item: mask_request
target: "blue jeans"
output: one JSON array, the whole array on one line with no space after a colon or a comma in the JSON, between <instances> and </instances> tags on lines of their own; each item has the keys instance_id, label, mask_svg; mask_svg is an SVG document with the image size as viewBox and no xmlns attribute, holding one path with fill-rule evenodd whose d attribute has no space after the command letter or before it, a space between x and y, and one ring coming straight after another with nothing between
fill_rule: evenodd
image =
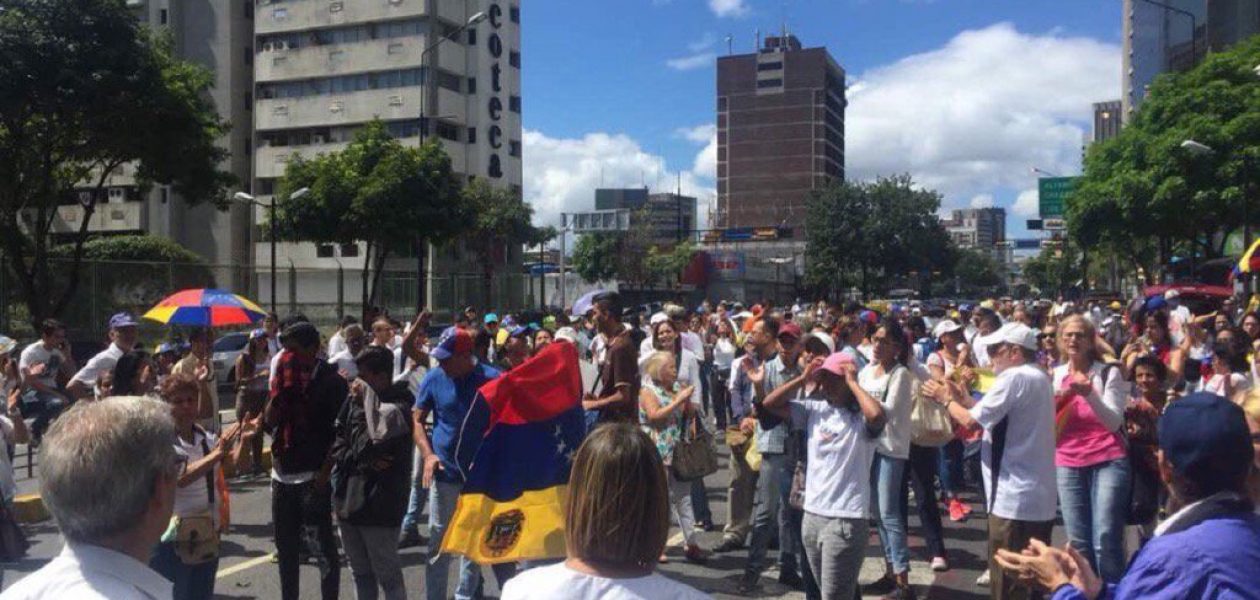
<instances>
[{"instance_id":1,"label":"blue jeans","mask_svg":"<svg viewBox=\"0 0 1260 600\"><path fill-rule=\"evenodd\" d=\"M697 523L712 524L712 514L711 509L707 495L707 490L703 478L691 481L690 495L695 519Z\"/></svg>"},{"instance_id":2,"label":"blue jeans","mask_svg":"<svg viewBox=\"0 0 1260 600\"><path fill-rule=\"evenodd\" d=\"M215 577L219 561L217 558L206 562L194 565L185 565L176 553L173 542L158 543L150 562L151 568L173 583L173 592L172 596L174 600L210 600L214 595Z\"/></svg>"},{"instance_id":3,"label":"blue jeans","mask_svg":"<svg viewBox=\"0 0 1260 600\"><path fill-rule=\"evenodd\" d=\"M419 450L413 450L413 477L407 512L404 516L401 527L401 535L405 535L412 531L418 533L421 514L428 499L429 493L422 485L422 472Z\"/></svg>"},{"instance_id":4,"label":"blue jeans","mask_svg":"<svg viewBox=\"0 0 1260 600\"><path fill-rule=\"evenodd\" d=\"M462 483L454 483L435 481L430 489L429 512L430 540L428 546L428 559L425 571L425 591L427 600L444 600L448 598L447 591L448 574L451 555L440 553L440 546L447 526L453 516L462 487ZM478 590L481 586L481 571L479 566L466 558L460 557L460 578L454 597L458 600L470 600L478 595ZM515 574L515 567L514 563L492 565L492 568L500 587Z\"/></svg>"},{"instance_id":5,"label":"blue jeans","mask_svg":"<svg viewBox=\"0 0 1260 600\"><path fill-rule=\"evenodd\" d=\"M903 515L901 488L908 460L893 458L876 453L872 464L871 481L873 508L878 518L878 531L886 560L890 565L894 574L906 573L909 569L909 558L906 521Z\"/></svg>"},{"instance_id":6,"label":"blue jeans","mask_svg":"<svg viewBox=\"0 0 1260 600\"><path fill-rule=\"evenodd\" d=\"M797 571L797 557L795 553L798 543L795 533L789 525L788 510L788 501L794 464L786 454L762 454L762 462L757 484L756 504L751 529L751 537L746 572L759 575L765 568L765 559L771 539L777 534L779 541L779 565L782 572Z\"/></svg>"},{"instance_id":7,"label":"blue jeans","mask_svg":"<svg viewBox=\"0 0 1260 600\"><path fill-rule=\"evenodd\" d=\"M939 455L938 474L940 481L942 494L947 497L954 497L959 495L965 486L963 467L963 441L955 439L941 447Z\"/></svg>"},{"instance_id":8,"label":"blue jeans","mask_svg":"<svg viewBox=\"0 0 1260 600\"><path fill-rule=\"evenodd\" d=\"M41 392L31 388L22 395L22 412L23 416L35 415L31 427L31 432L35 439L41 439L44 432L52 421L67 407L66 399L56 394Z\"/></svg>"},{"instance_id":9,"label":"blue jeans","mask_svg":"<svg viewBox=\"0 0 1260 600\"><path fill-rule=\"evenodd\" d=\"M1103 581L1110 583L1119 582L1126 569L1126 555L1124 541L1124 530L1128 510L1131 474L1127 458L1121 458L1087 467L1057 467L1057 484L1063 520L1069 541L1090 563Z\"/></svg>"}]
</instances>

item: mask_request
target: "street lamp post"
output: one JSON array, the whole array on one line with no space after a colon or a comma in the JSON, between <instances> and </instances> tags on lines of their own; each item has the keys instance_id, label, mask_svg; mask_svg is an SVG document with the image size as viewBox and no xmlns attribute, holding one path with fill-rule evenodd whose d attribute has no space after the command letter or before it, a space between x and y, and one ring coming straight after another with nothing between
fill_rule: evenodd
<instances>
[{"instance_id":1,"label":"street lamp post","mask_svg":"<svg viewBox=\"0 0 1260 600\"><path fill-rule=\"evenodd\" d=\"M426 139L427 129L425 109L431 76L426 66L425 59L428 53L436 48L447 39L456 37L468 28L473 27L485 20L488 15L484 12L479 11L471 16L467 21L448 36L443 35L423 49L420 54L421 72L421 93L419 107L419 141L422 147ZM416 255L417 301L417 313L425 306L425 251L423 238L418 237L414 242L414 251ZM432 29L430 20L429 34L431 38Z\"/></svg>"},{"instance_id":2,"label":"street lamp post","mask_svg":"<svg viewBox=\"0 0 1260 600\"><path fill-rule=\"evenodd\" d=\"M236 201L252 205L261 206L268 209L270 248L270 303L272 313L277 312L277 240L278 234L276 215L277 198L273 196L269 204L264 204L256 200L253 195L243 192L236 192L233 197ZM311 191L306 186L289 194L286 200L295 200L306 195Z\"/></svg>"}]
</instances>

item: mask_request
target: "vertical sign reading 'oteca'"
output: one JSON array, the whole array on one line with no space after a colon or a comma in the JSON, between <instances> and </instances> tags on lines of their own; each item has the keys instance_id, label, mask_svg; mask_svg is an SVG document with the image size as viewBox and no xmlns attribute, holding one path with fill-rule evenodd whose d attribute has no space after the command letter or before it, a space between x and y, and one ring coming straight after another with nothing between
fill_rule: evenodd
<instances>
[{"instance_id":1,"label":"vertical sign reading 'oteca'","mask_svg":"<svg viewBox=\"0 0 1260 600\"><path fill-rule=\"evenodd\" d=\"M491 2L488 8L488 20L493 29L487 39L488 50L492 58L491 67L491 94L488 101L488 112L491 122L488 132L488 142L491 148L488 164L488 176L497 179L503 176L501 161L498 151L502 146L502 137L503 133L500 123L502 118L503 104L501 98L502 86L501 77L502 73L500 59L503 53L503 45L499 33L503 23L503 14L500 5L496 2Z\"/></svg>"}]
</instances>

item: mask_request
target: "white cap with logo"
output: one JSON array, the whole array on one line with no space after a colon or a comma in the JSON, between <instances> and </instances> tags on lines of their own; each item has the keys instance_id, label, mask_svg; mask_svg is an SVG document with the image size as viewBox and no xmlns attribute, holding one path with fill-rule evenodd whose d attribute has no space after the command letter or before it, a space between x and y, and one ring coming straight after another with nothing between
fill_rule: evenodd
<instances>
[{"instance_id":1,"label":"white cap with logo","mask_svg":"<svg viewBox=\"0 0 1260 600\"><path fill-rule=\"evenodd\" d=\"M998 344L1005 343L1013 344L1034 351L1038 349L1037 331L1019 322L1010 322L1003 325L991 334L977 338L976 345L988 347Z\"/></svg>"}]
</instances>

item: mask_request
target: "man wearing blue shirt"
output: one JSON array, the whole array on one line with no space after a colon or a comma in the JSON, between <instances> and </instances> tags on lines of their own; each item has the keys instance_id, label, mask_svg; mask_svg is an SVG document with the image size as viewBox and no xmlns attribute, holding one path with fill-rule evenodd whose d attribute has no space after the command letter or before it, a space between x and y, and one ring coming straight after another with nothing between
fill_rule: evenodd
<instances>
[{"instance_id":1,"label":"man wearing blue shirt","mask_svg":"<svg viewBox=\"0 0 1260 600\"><path fill-rule=\"evenodd\" d=\"M452 516L465 479L461 466L469 464L477 449L466 442L478 436L466 437L462 448L459 443L461 431L469 417L477 392L482 385L500 375L498 369L477 360L473 353L474 343L472 332L464 328L452 327L446 329L430 355L438 361L438 366L430 370L421 382L413 410L415 442L421 453L423 469L423 485L430 489L430 538L425 579L426 597L432 600L447 599L447 584L450 556L440 554L441 540ZM461 574L455 597L462 600L474 597L480 582L480 572L477 566L465 558L461 560ZM493 565L501 586L514 573L514 565ZM430 413L433 417L432 435L426 432L425 425Z\"/></svg>"},{"instance_id":2,"label":"man wearing blue shirt","mask_svg":"<svg viewBox=\"0 0 1260 600\"><path fill-rule=\"evenodd\" d=\"M1083 556L1070 547L1061 551L1034 539L1024 552L999 550L996 561L1010 574L1053 591L1055 600L1201 598L1260 599L1257 574L1260 570L1260 520L1248 495L1246 483L1253 459L1251 436L1241 408L1223 397L1197 392L1171 403L1159 420L1159 472L1170 492L1169 510L1177 510L1155 530L1155 537L1135 555L1119 584L1103 584Z\"/></svg>"}]
</instances>

